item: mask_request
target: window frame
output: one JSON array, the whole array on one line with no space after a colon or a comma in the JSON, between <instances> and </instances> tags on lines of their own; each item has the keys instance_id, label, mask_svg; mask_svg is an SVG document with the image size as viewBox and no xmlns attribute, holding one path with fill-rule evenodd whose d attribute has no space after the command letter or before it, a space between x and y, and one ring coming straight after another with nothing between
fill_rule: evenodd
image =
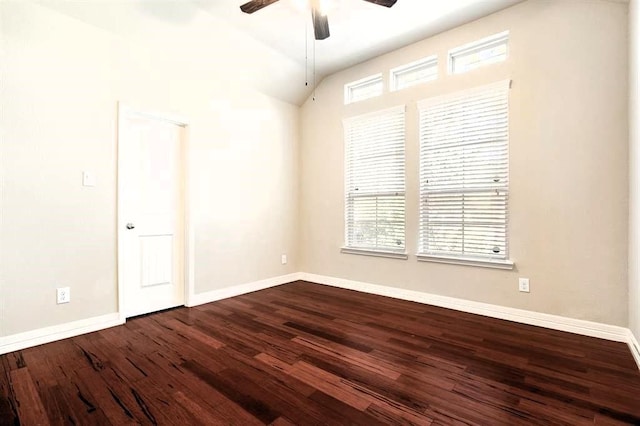
<instances>
[{"instance_id":1,"label":"window frame","mask_svg":"<svg viewBox=\"0 0 640 426\"><path fill-rule=\"evenodd\" d=\"M347 105L360 102L381 96L384 92L384 81L382 73L377 73L349 83L344 85L344 104ZM352 93L354 89L362 88L379 82L381 86L380 93L361 99L353 100Z\"/></svg>"},{"instance_id":2,"label":"window frame","mask_svg":"<svg viewBox=\"0 0 640 426\"><path fill-rule=\"evenodd\" d=\"M344 141L344 183L345 187L344 198L344 243L340 250L344 254L356 254L401 259L408 259L406 238L407 234L406 185L406 105L401 105L343 119ZM350 124L359 120L369 120L376 117L402 112L402 191L385 189L370 193L354 195L350 189L352 176L350 171L351 149L349 137ZM396 250L388 247L379 247L350 245L350 236L353 231L350 227L350 213L354 213L350 206L350 201L360 198L397 197L402 196L403 210L403 223L402 230L403 236L402 247Z\"/></svg>"},{"instance_id":3,"label":"window frame","mask_svg":"<svg viewBox=\"0 0 640 426\"><path fill-rule=\"evenodd\" d=\"M449 50L447 57L448 57L448 70L450 75L458 75L467 73L483 67L506 61L509 57L509 38L510 32L508 30L492 35L466 44ZM502 45L500 44L505 44L506 48L505 59L500 61L486 63L482 63L477 67L461 71L456 71L455 66L455 62L456 58L466 55L473 54L483 50Z\"/></svg>"},{"instance_id":4,"label":"window frame","mask_svg":"<svg viewBox=\"0 0 640 426\"><path fill-rule=\"evenodd\" d=\"M390 91L393 92L403 90L418 85L427 83L438 79L438 55L433 55L396 67L389 71ZM398 87L398 75L404 73L419 69L424 66L428 68L432 66L435 68L435 77L428 79L418 80L404 87Z\"/></svg>"},{"instance_id":5,"label":"window frame","mask_svg":"<svg viewBox=\"0 0 640 426\"><path fill-rule=\"evenodd\" d=\"M509 257L509 203L508 203L510 188L508 176L509 176L509 92L511 83L510 79L446 95L426 99L418 102L418 142L420 151L419 162L419 186L418 239L417 260L422 261L475 266L504 269L514 269L514 262ZM503 258L464 254L464 247L462 247L462 253L458 255L448 252L434 250L432 251L427 250L422 234L428 232L429 225L425 223L427 213L423 213L423 203L429 192L423 190L424 184L423 180L426 173L423 163L425 144L422 138L423 130L423 124L422 115L428 106L436 102L441 98L453 100L472 96L483 91L489 90L506 90L506 116L507 124L505 148L506 152L506 170L507 176L506 185L504 189L505 203L504 213L505 217L504 228L504 254ZM493 191L495 188L475 188L471 192L469 187L464 187L457 190L451 190L446 193L465 195L483 189L487 192ZM464 214L462 214L460 224L464 227ZM466 145L462 144L453 146L461 147Z\"/></svg>"}]
</instances>

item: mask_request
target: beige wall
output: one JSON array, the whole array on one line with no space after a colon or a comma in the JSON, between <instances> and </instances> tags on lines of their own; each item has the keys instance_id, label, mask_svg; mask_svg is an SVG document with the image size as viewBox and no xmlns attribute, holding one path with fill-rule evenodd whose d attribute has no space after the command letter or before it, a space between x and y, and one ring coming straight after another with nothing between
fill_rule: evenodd
<instances>
[{"instance_id":1,"label":"beige wall","mask_svg":"<svg viewBox=\"0 0 640 426\"><path fill-rule=\"evenodd\" d=\"M301 109L301 227L302 271L618 325L627 325L627 154L627 4L618 2L600 1L537 0L527 2L340 72L324 80L317 90L316 101L308 100ZM510 256L517 268L512 271L418 262L414 255L404 261L339 253L344 240L344 187L342 118L399 104L407 104L407 247L411 255L416 253L418 220L418 151L416 115L416 100L509 78L514 81L510 96ZM440 60L439 81L344 107L343 88L345 83L382 71L386 77L390 68L436 53ZM446 75L446 50L509 29L510 56L506 62L457 76ZM531 294L518 293L517 277L531 278Z\"/></svg>"},{"instance_id":2,"label":"beige wall","mask_svg":"<svg viewBox=\"0 0 640 426\"><path fill-rule=\"evenodd\" d=\"M211 141L200 137L192 149L192 206L196 227L195 242L196 246L195 261L196 293L232 285L241 284L298 271L297 259L298 255L297 235L298 219L298 107L267 98L247 97L241 99L218 101L207 125L217 133ZM288 254L288 265L281 265L281 254Z\"/></svg>"},{"instance_id":3,"label":"beige wall","mask_svg":"<svg viewBox=\"0 0 640 426\"><path fill-rule=\"evenodd\" d=\"M530 1L328 77L318 88L315 102L310 100L300 109L251 90L259 73L259 86L269 87L265 70L292 64L205 16L196 17L188 30L147 23L134 34L118 34L83 23L44 6L15 1L0 1L0 336L117 312L115 232L116 101L144 109L177 113L189 119L189 164L195 236L196 293L299 271L321 274L626 326L628 305L631 310L631 326L639 335L637 273L631 261L627 288L627 210L634 211L636 186L631 185L632 203L627 202L627 4L598 1ZM342 118L389 106L407 104L407 246L413 255L417 244L417 149L415 101L420 99L511 77L511 164L510 247L516 270L504 271L429 263L339 254L343 241L343 171ZM439 81L347 107L342 104L344 83L435 53L441 58ZM446 76L444 58L449 48L507 29L511 31L509 61L459 76ZM56 306L55 287L71 286L72 303ZM81 171L93 170L99 183L94 188L81 187ZM531 294L516 292L519 275L531 278ZM289 254L289 265L280 265L280 253ZM638 151L632 143L632 165Z\"/></svg>"},{"instance_id":4,"label":"beige wall","mask_svg":"<svg viewBox=\"0 0 640 426\"><path fill-rule=\"evenodd\" d=\"M81 22L46 7L25 2L0 1L1 79L0 114L0 336L117 312L116 267L116 117L118 100L142 109L180 114L189 120L189 170L196 184L190 187L195 230L196 292L203 292L297 271L297 171L298 107L262 95L249 88L249 79L259 66L272 67L280 61L247 37L211 23L206 15L194 17L188 29L150 20L137 34L125 37ZM55 305L55 287L71 286L71 304ZM90 170L98 177L95 188L81 187L81 171ZM280 253L289 253L289 265L280 265Z\"/></svg>"},{"instance_id":5,"label":"beige wall","mask_svg":"<svg viewBox=\"0 0 640 426\"><path fill-rule=\"evenodd\" d=\"M640 197L640 96L639 92L640 84L639 78L640 70L640 3L636 0L631 0L629 10L629 32L630 36L629 57L629 144L630 150L629 157L630 161L629 166L629 288L629 327L640 342Z\"/></svg>"}]
</instances>

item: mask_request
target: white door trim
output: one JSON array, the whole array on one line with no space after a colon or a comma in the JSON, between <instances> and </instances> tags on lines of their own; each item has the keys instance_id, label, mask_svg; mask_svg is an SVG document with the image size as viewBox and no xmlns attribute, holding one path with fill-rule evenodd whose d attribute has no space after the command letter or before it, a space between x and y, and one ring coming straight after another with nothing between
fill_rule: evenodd
<instances>
[{"instance_id":1,"label":"white door trim","mask_svg":"<svg viewBox=\"0 0 640 426\"><path fill-rule=\"evenodd\" d=\"M121 237L124 228L120 222L123 214L118 197L122 192L124 183L120 179L120 156L122 152L120 148L120 135L123 130L124 117L137 117L148 118L168 122L184 128L184 138L181 142L181 159L183 175L183 186L184 218L183 222L184 242L184 298L185 306L190 306L190 302L194 293L194 234L192 226L192 213L190 207L190 173L188 165L190 161L189 154L189 122L186 118L173 114L147 111L132 107L119 101L118 105L117 134L117 190L116 197L117 211L116 224L118 279L117 285L118 297L118 307L119 319L123 324L126 320L126 315L124 311L124 271L120 267L124 241Z\"/></svg>"}]
</instances>

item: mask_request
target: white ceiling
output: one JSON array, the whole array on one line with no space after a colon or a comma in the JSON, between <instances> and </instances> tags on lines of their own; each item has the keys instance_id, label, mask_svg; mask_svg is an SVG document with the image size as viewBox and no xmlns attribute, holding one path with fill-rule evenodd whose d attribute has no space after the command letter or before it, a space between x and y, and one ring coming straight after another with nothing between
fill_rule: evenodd
<instances>
[{"instance_id":1,"label":"white ceiling","mask_svg":"<svg viewBox=\"0 0 640 426\"><path fill-rule=\"evenodd\" d=\"M334 3L328 13L331 36L326 40L314 41L311 14L304 6L309 0L281 0L250 15L241 12L239 6L249 0L31 0L39 4L90 24L122 35L146 38L150 44L168 37L190 45L204 45L203 40L212 39L211 45L230 43L237 47L237 53L248 55L254 69L252 80L246 82L267 94L295 104L301 104L308 96L311 88L304 85L306 49L308 50L310 70L315 50L316 81L340 70L506 8L523 0L399 0L391 9L360 0L323 0ZM202 27L209 29L206 35L197 29Z\"/></svg>"},{"instance_id":2,"label":"white ceiling","mask_svg":"<svg viewBox=\"0 0 640 426\"><path fill-rule=\"evenodd\" d=\"M316 69L319 76L325 76L353 65L495 12L517 3L523 0L400 0L391 8L382 7L362 0L326 0L332 2L328 14L331 35L328 39L315 42L316 56ZM305 35L307 33L309 57L313 58L313 30L310 11L301 7L305 0L282 0L250 15L240 12L239 6L249 0L195 0L199 6L261 41L303 66L305 61Z\"/></svg>"}]
</instances>

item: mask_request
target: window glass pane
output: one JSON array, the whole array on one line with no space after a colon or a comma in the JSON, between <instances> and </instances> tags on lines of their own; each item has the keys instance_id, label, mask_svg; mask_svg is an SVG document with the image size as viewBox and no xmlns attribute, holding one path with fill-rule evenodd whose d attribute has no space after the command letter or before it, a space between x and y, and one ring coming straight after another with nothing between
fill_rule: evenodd
<instances>
[{"instance_id":1,"label":"window glass pane","mask_svg":"<svg viewBox=\"0 0 640 426\"><path fill-rule=\"evenodd\" d=\"M437 77L437 58L431 57L421 61L403 66L395 69L391 71L392 90L399 90L429 81L435 80Z\"/></svg>"},{"instance_id":2,"label":"window glass pane","mask_svg":"<svg viewBox=\"0 0 640 426\"><path fill-rule=\"evenodd\" d=\"M397 196L373 196L352 198L348 208L351 212L349 231L351 234L348 239L351 243L349 247L360 248L372 248L396 250L405 249L405 228L404 195Z\"/></svg>"},{"instance_id":3,"label":"window glass pane","mask_svg":"<svg viewBox=\"0 0 640 426\"><path fill-rule=\"evenodd\" d=\"M455 74L459 74L487 65L503 61L507 59L508 51L508 33L502 33L479 41L466 46L461 47L450 52L450 60L451 72Z\"/></svg>"},{"instance_id":4,"label":"window glass pane","mask_svg":"<svg viewBox=\"0 0 640 426\"><path fill-rule=\"evenodd\" d=\"M383 84L382 75L379 74L374 76L354 82L345 85L345 104L347 104L364 100L374 97L379 96L383 93Z\"/></svg>"}]
</instances>

